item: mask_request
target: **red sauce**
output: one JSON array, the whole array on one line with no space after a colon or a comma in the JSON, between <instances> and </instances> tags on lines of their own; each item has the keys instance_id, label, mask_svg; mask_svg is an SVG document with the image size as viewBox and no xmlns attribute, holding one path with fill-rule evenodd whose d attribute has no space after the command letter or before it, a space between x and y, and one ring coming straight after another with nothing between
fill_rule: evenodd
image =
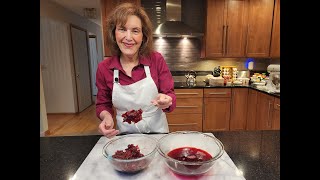
<instances>
[{"instance_id":1,"label":"red sauce","mask_svg":"<svg viewBox=\"0 0 320 180\"><path fill-rule=\"evenodd\" d=\"M138 122L141 120L142 120L142 109L138 109L140 110L134 110L128 111L123 114L122 113L123 121L123 122L127 122L127 123L131 124L131 122L137 123Z\"/></svg>"},{"instance_id":2,"label":"red sauce","mask_svg":"<svg viewBox=\"0 0 320 180\"><path fill-rule=\"evenodd\" d=\"M193 162L199 162L206 161L212 159L212 156L204 150L192 147L183 147L172 150L168 154L168 156L172 158L180 161Z\"/></svg>"}]
</instances>

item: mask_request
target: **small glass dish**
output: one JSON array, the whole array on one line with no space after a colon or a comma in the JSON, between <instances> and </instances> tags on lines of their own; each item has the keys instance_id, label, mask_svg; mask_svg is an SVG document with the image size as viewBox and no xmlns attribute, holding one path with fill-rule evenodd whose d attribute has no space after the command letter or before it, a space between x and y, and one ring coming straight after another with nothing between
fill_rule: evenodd
<instances>
[{"instance_id":1,"label":"small glass dish","mask_svg":"<svg viewBox=\"0 0 320 180\"><path fill-rule=\"evenodd\" d=\"M116 138L109 141L103 148L102 154L107 158L114 168L115 170L126 173L136 173L146 168L147 168L154 158L155 154L157 151L157 139L153 137L147 135L141 134L131 134L129 135L125 135L117 137ZM113 158L112 156L119 150L124 150L129 147L128 146L129 144L133 144L134 146L138 145L141 154L145 156L134 159L123 159Z\"/></svg>"}]
</instances>

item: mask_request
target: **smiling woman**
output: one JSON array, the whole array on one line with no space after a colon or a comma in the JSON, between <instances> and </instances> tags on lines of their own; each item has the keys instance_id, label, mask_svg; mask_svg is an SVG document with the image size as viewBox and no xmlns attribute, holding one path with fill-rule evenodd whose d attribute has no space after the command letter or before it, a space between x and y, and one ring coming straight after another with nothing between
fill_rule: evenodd
<instances>
[{"instance_id":1,"label":"smiling woman","mask_svg":"<svg viewBox=\"0 0 320 180\"><path fill-rule=\"evenodd\" d=\"M106 41L113 55L99 63L96 78L96 84L98 89L96 105L96 114L101 120L99 127L100 132L107 137L110 138L120 133L124 134L131 133L144 133L148 132L155 133L167 133L169 130L165 112L169 112L173 111L176 105L176 100L172 75L163 57L160 53L153 50L152 24L144 9L140 6L129 3L122 3L110 12L106 22L107 34ZM142 115L142 121L135 123L125 123L122 114L129 112L134 112L141 109ZM114 128L114 123L113 118L114 112L112 106L116 109L116 114L117 129ZM149 127L143 128L143 132L139 127Z\"/></svg>"}]
</instances>

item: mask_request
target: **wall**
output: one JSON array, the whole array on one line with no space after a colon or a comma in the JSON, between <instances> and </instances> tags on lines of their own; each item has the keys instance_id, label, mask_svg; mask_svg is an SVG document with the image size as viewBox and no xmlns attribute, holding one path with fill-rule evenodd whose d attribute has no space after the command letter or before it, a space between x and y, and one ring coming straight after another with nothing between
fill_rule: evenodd
<instances>
[{"instance_id":1,"label":"wall","mask_svg":"<svg viewBox=\"0 0 320 180\"><path fill-rule=\"evenodd\" d=\"M60 29L58 25L52 25L58 28L42 30L43 33L51 32L52 37L47 37L43 36L40 40L42 44L44 39L50 40L50 44L56 48L46 47L47 52L41 54L41 62L47 61L45 65L44 63L42 71L51 70L52 75L43 74L45 94L46 98L50 97L51 99L55 99L55 104L48 100L46 105L47 113L73 113L77 112L77 106L75 101L76 95L72 60L72 56L67 54L71 46L70 42L70 30L67 28L69 34L63 38L55 31ZM96 35L97 43L97 54L98 62L103 61L102 27L101 29L101 25L95 23L49 0L40 0L40 19L49 19L58 24L66 25L67 27L71 24L87 30L88 34ZM53 81L50 86L46 86L52 77L55 77L55 82ZM51 89L51 93L47 96L47 90ZM41 47L41 52L44 52L45 47ZM65 33L64 29L60 31Z\"/></svg>"},{"instance_id":2,"label":"wall","mask_svg":"<svg viewBox=\"0 0 320 180\"><path fill-rule=\"evenodd\" d=\"M99 62L103 60L103 47L102 41L103 43L102 34L102 29L101 25L99 25L77 14L76 14L49 0L40 0L40 16L48 17L54 19L68 23L73 24L82 28L85 29L92 34L96 35L97 41L97 45L98 53L97 51Z\"/></svg>"},{"instance_id":3,"label":"wall","mask_svg":"<svg viewBox=\"0 0 320 180\"><path fill-rule=\"evenodd\" d=\"M236 66L238 70L246 70L246 66L247 58L227 58L205 59L200 59L201 44L201 40L197 38L181 39L183 38L154 38L154 42L155 50L161 53L164 57L171 71L186 71L190 70L203 71L212 71L214 67L219 66ZM253 71L265 71L268 65L273 63L277 64L281 63L279 59L272 60L268 58L253 58L252 60L254 63Z\"/></svg>"},{"instance_id":4,"label":"wall","mask_svg":"<svg viewBox=\"0 0 320 180\"><path fill-rule=\"evenodd\" d=\"M40 17L40 58L41 68L43 79L44 90L44 94L46 101L46 105L47 113L72 113L77 112L75 80L75 76L73 71L74 67L72 59L71 41L69 25L67 23L50 19L45 17Z\"/></svg>"},{"instance_id":5,"label":"wall","mask_svg":"<svg viewBox=\"0 0 320 180\"><path fill-rule=\"evenodd\" d=\"M48 129L48 125L46 108L45 103L45 99L43 89L43 83L42 79L41 66L40 67L40 136L44 136L45 135L45 131L49 130Z\"/></svg>"}]
</instances>

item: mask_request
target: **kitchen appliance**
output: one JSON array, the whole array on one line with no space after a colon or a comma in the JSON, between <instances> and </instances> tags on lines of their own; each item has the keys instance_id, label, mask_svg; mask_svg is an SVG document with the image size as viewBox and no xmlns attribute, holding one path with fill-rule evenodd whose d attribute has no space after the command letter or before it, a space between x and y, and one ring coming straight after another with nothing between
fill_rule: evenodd
<instances>
[{"instance_id":1,"label":"kitchen appliance","mask_svg":"<svg viewBox=\"0 0 320 180\"><path fill-rule=\"evenodd\" d=\"M202 81L206 83L206 85L209 85L209 80L214 77L212 74L207 74L209 75L206 75L205 79Z\"/></svg>"},{"instance_id":2,"label":"kitchen appliance","mask_svg":"<svg viewBox=\"0 0 320 180\"><path fill-rule=\"evenodd\" d=\"M238 70L237 73L237 78L250 78L250 71L246 70Z\"/></svg>"},{"instance_id":3,"label":"kitchen appliance","mask_svg":"<svg viewBox=\"0 0 320 180\"><path fill-rule=\"evenodd\" d=\"M250 71L246 70L238 70L237 73L235 81L234 80L233 84L238 85L249 85L250 77Z\"/></svg>"},{"instance_id":4,"label":"kitchen appliance","mask_svg":"<svg viewBox=\"0 0 320 180\"><path fill-rule=\"evenodd\" d=\"M280 65L278 64L271 64L267 67L267 71L269 72L269 80L267 81L266 90L269 92L276 93L280 93Z\"/></svg>"},{"instance_id":5,"label":"kitchen appliance","mask_svg":"<svg viewBox=\"0 0 320 180\"><path fill-rule=\"evenodd\" d=\"M220 75L219 77L211 77L209 80L209 85L212 86L224 86L224 77L223 79Z\"/></svg>"},{"instance_id":6,"label":"kitchen appliance","mask_svg":"<svg viewBox=\"0 0 320 180\"><path fill-rule=\"evenodd\" d=\"M196 83L196 72L192 70L190 71L186 74L185 73L186 80L186 84L189 86L194 86Z\"/></svg>"},{"instance_id":7,"label":"kitchen appliance","mask_svg":"<svg viewBox=\"0 0 320 180\"><path fill-rule=\"evenodd\" d=\"M153 33L154 38L155 37L164 37L162 36L171 37L182 37L180 36L187 37L200 37L204 36L204 33L200 32L197 30L181 21L182 13L181 11L182 7L181 0L166 0L166 5L164 13L165 12L166 13L165 18L166 16L166 21L158 25L155 29ZM161 14L157 14L157 16L161 16Z\"/></svg>"}]
</instances>

